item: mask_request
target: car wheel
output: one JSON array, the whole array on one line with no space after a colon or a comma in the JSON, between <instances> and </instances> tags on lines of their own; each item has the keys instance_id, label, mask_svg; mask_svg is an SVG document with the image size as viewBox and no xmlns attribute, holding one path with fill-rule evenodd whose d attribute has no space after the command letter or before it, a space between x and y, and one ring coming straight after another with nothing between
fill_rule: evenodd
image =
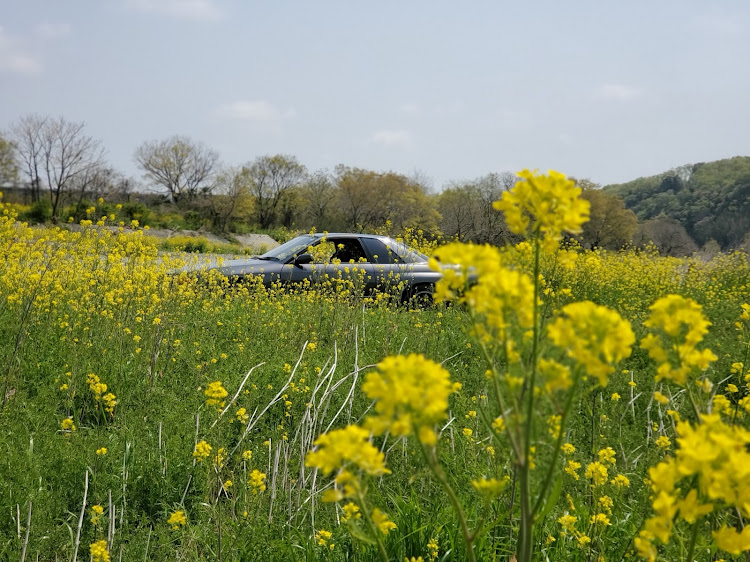
<instances>
[{"instance_id":1,"label":"car wheel","mask_svg":"<svg viewBox=\"0 0 750 562\"><path fill-rule=\"evenodd\" d=\"M428 308L432 306L434 302L433 294L434 292L434 285L421 285L413 288L409 302L409 306L413 308Z\"/></svg>"}]
</instances>

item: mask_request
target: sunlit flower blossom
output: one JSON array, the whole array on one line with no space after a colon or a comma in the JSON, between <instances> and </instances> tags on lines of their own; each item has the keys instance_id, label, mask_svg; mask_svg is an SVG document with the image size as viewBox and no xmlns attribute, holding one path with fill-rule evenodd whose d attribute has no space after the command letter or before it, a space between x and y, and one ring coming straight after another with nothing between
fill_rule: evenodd
<instances>
[{"instance_id":1,"label":"sunlit flower blossom","mask_svg":"<svg viewBox=\"0 0 750 562\"><path fill-rule=\"evenodd\" d=\"M341 521L345 523L348 521L353 520L360 519L361 515L359 507L353 502L348 502L342 506L343 513L341 517Z\"/></svg>"},{"instance_id":2,"label":"sunlit flower blossom","mask_svg":"<svg viewBox=\"0 0 750 562\"><path fill-rule=\"evenodd\" d=\"M178 530L180 527L185 525L187 521L186 516L184 511L180 510L175 510L170 516L167 521L167 524L171 526L172 530Z\"/></svg>"},{"instance_id":3,"label":"sunlit flower blossom","mask_svg":"<svg viewBox=\"0 0 750 562\"><path fill-rule=\"evenodd\" d=\"M501 199L492 204L494 208L505 213L506 224L514 234L527 234L527 230L538 231L548 239L559 240L564 233L579 233L584 223L588 221L590 203L581 197L581 188L577 187L574 181L568 180L564 174L551 170L545 175L527 170L523 170L517 173L520 179L511 190L503 192Z\"/></svg>"},{"instance_id":4,"label":"sunlit flower blossom","mask_svg":"<svg viewBox=\"0 0 750 562\"><path fill-rule=\"evenodd\" d=\"M107 549L107 541L103 539L90 544L90 550L91 558L92 562L111 562L110 555Z\"/></svg>"},{"instance_id":5,"label":"sunlit flower blossom","mask_svg":"<svg viewBox=\"0 0 750 562\"><path fill-rule=\"evenodd\" d=\"M199 462L204 460L208 458L211 453L212 446L204 440L202 440L196 444L193 453L193 457L197 459Z\"/></svg>"},{"instance_id":6,"label":"sunlit flower blossom","mask_svg":"<svg viewBox=\"0 0 750 562\"><path fill-rule=\"evenodd\" d=\"M605 465L600 462L596 461L595 462L589 463L586 468L585 475L587 479L591 480L594 485L602 485L607 481L608 475L607 469Z\"/></svg>"},{"instance_id":7,"label":"sunlit flower blossom","mask_svg":"<svg viewBox=\"0 0 750 562\"><path fill-rule=\"evenodd\" d=\"M352 466L357 467L368 474L376 476L386 474L390 472L384 465L384 454L369 442L369 431L358 426L350 425L343 429L333 430L318 437L315 443L316 449L308 453L305 459L305 465L318 468L325 474L341 468Z\"/></svg>"},{"instance_id":8,"label":"sunlit flower blossom","mask_svg":"<svg viewBox=\"0 0 750 562\"><path fill-rule=\"evenodd\" d=\"M223 386L221 381L215 381L210 383L203 393L207 396L206 404L208 406L217 406L220 408L225 405L224 399L228 396L228 391Z\"/></svg>"},{"instance_id":9,"label":"sunlit flower blossom","mask_svg":"<svg viewBox=\"0 0 750 562\"><path fill-rule=\"evenodd\" d=\"M655 331L661 332L667 337L667 341L658 333L650 333L641 340L640 345L658 365L656 379L669 379L680 385L685 385L689 374L694 371L704 371L717 357L708 349L699 350L695 347L701 342L711 324L703 313L701 305L691 299L676 295L669 295L658 300L650 307L651 313L643 325Z\"/></svg>"},{"instance_id":10,"label":"sunlit flower blossom","mask_svg":"<svg viewBox=\"0 0 750 562\"><path fill-rule=\"evenodd\" d=\"M614 365L631 354L631 345L635 342L635 337L629 323L616 312L608 308L587 301L572 303L562 308L562 316L555 319L549 326L547 331L550 339L555 345L566 350L569 357L573 358L586 369L587 373L596 377L602 386L606 386L609 374L614 372Z\"/></svg>"},{"instance_id":11,"label":"sunlit flower blossom","mask_svg":"<svg viewBox=\"0 0 750 562\"><path fill-rule=\"evenodd\" d=\"M255 469L250 474L249 484L252 488L255 493L260 493L266 490L265 480L266 476L265 473L260 472L259 470Z\"/></svg>"},{"instance_id":12,"label":"sunlit flower blossom","mask_svg":"<svg viewBox=\"0 0 750 562\"><path fill-rule=\"evenodd\" d=\"M405 356L395 356L387 357L379 363L376 371L368 373L362 386L363 392L371 399L375 400L374 413L366 418L364 425L378 435L388 430L395 436L404 436L416 431L418 439L427 445L435 445L437 438L433 426L447 416L448 400L449 395L461 387L456 383L451 383L449 373L439 364L416 354Z\"/></svg>"},{"instance_id":13,"label":"sunlit flower blossom","mask_svg":"<svg viewBox=\"0 0 750 562\"><path fill-rule=\"evenodd\" d=\"M501 479L493 478L488 479L484 478L472 480L472 485L478 493L488 501L490 501L500 496L507 486L510 480L508 476Z\"/></svg>"},{"instance_id":14,"label":"sunlit flower blossom","mask_svg":"<svg viewBox=\"0 0 750 562\"><path fill-rule=\"evenodd\" d=\"M382 534L387 534L398 526L395 523L389 520L388 515L377 508L374 508L371 517L374 525L379 529Z\"/></svg>"}]
</instances>

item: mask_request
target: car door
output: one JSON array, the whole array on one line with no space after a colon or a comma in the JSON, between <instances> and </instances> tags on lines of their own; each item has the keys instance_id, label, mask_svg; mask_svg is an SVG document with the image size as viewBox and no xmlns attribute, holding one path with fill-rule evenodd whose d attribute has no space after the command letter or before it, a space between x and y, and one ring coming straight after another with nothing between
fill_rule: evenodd
<instances>
[{"instance_id":1,"label":"car door","mask_svg":"<svg viewBox=\"0 0 750 562\"><path fill-rule=\"evenodd\" d=\"M404 288L411 282L410 277L410 265L405 263L379 239L374 237L361 237L362 244L367 248L373 262L373 272L372 287L380 291L399 296L403 293Z\"/></svg>"},{"instance_id":2,"label":"car door","mask_svg":"<svg viewBox=\"0 0 750 562\"><path fill-rule=\"evenodd\" d=\"M373 265L367 252L358 237L337 237L333 236L325 238L333 247L333 252L324 263L324 270L329 282L346 286L353 290L357 294L369 294L374 286L373 273Z\"/></svg>"}]
</instances>

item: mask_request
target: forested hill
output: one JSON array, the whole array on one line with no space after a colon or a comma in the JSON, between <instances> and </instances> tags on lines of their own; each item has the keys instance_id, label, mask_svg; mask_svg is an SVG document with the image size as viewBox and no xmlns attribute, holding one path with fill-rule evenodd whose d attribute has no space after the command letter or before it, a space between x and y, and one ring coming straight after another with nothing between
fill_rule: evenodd
<instances>
[{"instance_id":1,"label":"forested hill","mask_svg":"<svg viewBox=\"0 0 750 562\"><path fill-rule=\"evenodd\" d=\"M750 233L750 156L738 156L731 158L707 163L689 164L654 176L637 179L628 183L609 185L603 188L605 192L617 195L623 199L627 207L633 210L641 221L664 216L677 220L687 231L697 244L702 245L712 239L717 241L722 249L738 247Z\"/></svg>"}]
</instances>

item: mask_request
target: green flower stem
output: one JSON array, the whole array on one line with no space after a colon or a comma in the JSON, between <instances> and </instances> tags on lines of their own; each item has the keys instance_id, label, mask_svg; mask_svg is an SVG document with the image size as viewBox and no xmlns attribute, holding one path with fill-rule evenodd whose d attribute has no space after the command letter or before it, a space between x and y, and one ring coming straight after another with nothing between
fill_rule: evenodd
<instances>
[{"instance_id":1,"label":"green flower stem","mask_svg":"<svg viewBox=\"0 0 750 562\"><path fill-rule=\"evenodd\" d=\"M519 545L517 550L518 556L518 562L531 562L533 553L533 535L534 513L531 505L530 466L530 452L533 428L535 395L534 391L537 371L539 339L539 291L540 255L541 247L540 234L537 228L534 234L534 266L533 333L531 363L531 371L526 388L527 399L524 435L524 448L523 455L520 459L520 476L519 474L521 515Z\"/></svg>"},{"instance_id":2,"label":"green flower stem","mask_svg":"<svg viewBox=\"0 0 750 562\"><path fill-rule=\"evenodd\" d=\"M375 539L381 559L385 562L389 562L389 558L382 539L380 535L380 529L374 524L364 496L358 486L356 496L357 502L360 506L366 521Z\"/></svg>"},{"instance_id":3,"label":"green flower stem","mask_svg":"<svg viewBox=\"0 0 750 562\"><path fill-rule=\"evenodd\" d=\"M506 431L514 453L519 459L521 455L521 449L514 435L510 429L511 427L506 413L507 409L503 399L499 381L499 377L494 364L485 346L480 343L479 346L487 363L492 371L492 377L497 401L500 408L500 413L505 423ZM496 436L494 429L489 424L492 434ZM507 353L506 355L506 363L507 361ZM507 348L507 339L506 346Z\"/></svg>"},{"instance_id":4,"label":"green flower stem","mask_svg":"<svg viewBox=\"0 0 750 562\"><path fill-rule=\"evenodd\" d=\"M696 542L698 531L699 520L697 519L693 524L691 532L690 542L688 547L688 551L686 561L691 562L694 560L694 554Z\"/></svg>"},{"instance_id":5,"label":"green flower stem","mask_svg":"<svg viewBox=\"0 0 750 562\"><path fill-rule=\"evenodd\" d=\"M444 472L437 459L434 448L430 448L420 442L420 448L429 467L446 492L453 507L458 517L467 548L468 558L469 562L476 562L473 544L476 535L472 534L468 526L467 520L459 499L450 485Z\"/></svg>"},{"instance_id":6,"label":"green flower stem","mask_svg":"<svg viewBox=\"0 0 750 562\"><path fill-rule=\"evenodd\" d=\"M565 424L570 411L580 378L580 370L576 369L576 373L573 384L568 394L564 408L560 424L560 430L556 440L552 459L550 463L540 491L532 510L532 517L538 512L542 505L544 498L555 473L555 469L561 448L563 439Z\"/></svg>"},{"instance_id":7,"label":"green flower stem","mask_svg":"<svg viewBox=\"0 0 750 562\"><path fill-rule=\"evenodd\" d=\"M699 423L701 422L701 414L692 391L691 385L686 383L686 388L690 403L694 412L696 416L696 422Z\"/></svg>"}]
</instances>

